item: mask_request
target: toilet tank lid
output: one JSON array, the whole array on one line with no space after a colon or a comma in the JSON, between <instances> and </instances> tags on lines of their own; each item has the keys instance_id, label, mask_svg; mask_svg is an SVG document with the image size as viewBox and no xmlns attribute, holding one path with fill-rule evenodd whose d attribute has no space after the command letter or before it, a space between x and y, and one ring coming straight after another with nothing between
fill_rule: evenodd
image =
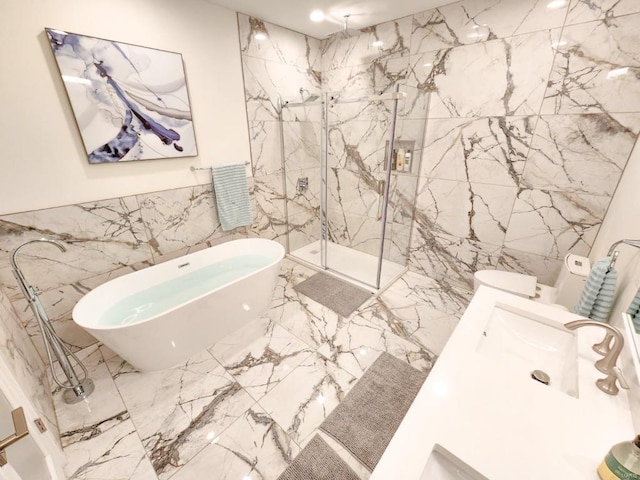
<instances>
[{"instance_id":1,"label":"toilet tank lid","mask_svg":"<svg viewBox=\"0 0 640 480\"><path fill-rule=\"evenodd\" d=\"M503 271L493 270L480 270L475 273L475 277L482 283L491 286L507 291L530 297L534 297L536 293L537 277L529 275Z\"/></svg>"}]
</instances>

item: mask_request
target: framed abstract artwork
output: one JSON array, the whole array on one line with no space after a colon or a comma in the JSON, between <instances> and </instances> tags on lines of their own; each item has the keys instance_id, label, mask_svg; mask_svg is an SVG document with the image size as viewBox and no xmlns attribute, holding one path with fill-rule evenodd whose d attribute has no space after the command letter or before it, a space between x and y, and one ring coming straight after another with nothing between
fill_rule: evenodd
<instances>
[{"instance_id":1,"label":"framed abstract artwork","mask_svg":"<svg viewBox=\"0 0 640 480\"><path fill-rule=\"evenodd\" d=\"M90 163L104 163L195 156L197 149L185 73L181 54L46 28L46 32L69 98L78 128Z\"/></svg>"}]
</instances>

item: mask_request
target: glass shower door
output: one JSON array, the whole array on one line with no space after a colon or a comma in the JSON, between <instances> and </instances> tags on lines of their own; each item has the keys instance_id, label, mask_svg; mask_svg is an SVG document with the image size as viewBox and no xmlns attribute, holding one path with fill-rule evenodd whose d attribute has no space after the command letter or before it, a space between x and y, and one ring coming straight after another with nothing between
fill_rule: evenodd
<instances>
[{"instance_id":1,"label":"glass shower door","mask_svg":"<svg viewBox=\"0 0 640 480\"><path fill-rule=\"evenodd\" d=\"M377 95L366 92L356 92L348 94L327 95L324 105L323 144L321 172L323 196L321 200L321 218L322 230L321 243L323 268L336 272L376 289L380 287L382 269L387 209L394 147L396 112L399 97L397 93ZM405 269L401 265L399 271Z\"/></svg>"}]
</instances>

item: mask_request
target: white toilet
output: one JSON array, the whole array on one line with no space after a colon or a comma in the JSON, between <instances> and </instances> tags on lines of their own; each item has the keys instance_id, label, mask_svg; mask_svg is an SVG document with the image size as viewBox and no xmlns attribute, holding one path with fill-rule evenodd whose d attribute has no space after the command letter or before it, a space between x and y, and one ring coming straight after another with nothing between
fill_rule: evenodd
<instances>
[{"instance_id":1,"label":"white toilet","mask_svg":"<svg viewBox=\"0 0 640 480\"><path fill-rule=\"evenodd\" d=\"M535 276L496 270L479 270L474 275L474 291L484 285L547 304L552 304L572 311L576 303L577 303L590 270L590 263L588 258L572 254L568 254L565 258L563 267L554 286L539 284Z\"/></svg>"}]
</instances>

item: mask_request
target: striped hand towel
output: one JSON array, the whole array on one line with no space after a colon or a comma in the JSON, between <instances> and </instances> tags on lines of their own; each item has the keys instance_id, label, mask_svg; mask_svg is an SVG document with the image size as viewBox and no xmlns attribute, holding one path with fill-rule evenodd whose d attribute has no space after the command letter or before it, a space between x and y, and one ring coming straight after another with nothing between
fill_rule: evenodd
<instances>
[{"instance_id":1,"label":"striped hand towel","mask_svg":"<svg viewBox=\"0 0 640 480\"><path fill-rule=\"evenodd\" d=\"M630 315L634 326L635 331L640 334L640 289L639 289L631 303L626 313Z\"/></svg>"},{"instance_id":2,"label":"striped hand towel","mask_svg":"<svg viewBox=\"0 0 640 480\"><path fill-rule=\"evenodd\" d=\"M578 302L574 309L576 314L596 320L604 322L608 320L609 313L613 303L617 279L617 271L610 267L612 259L611 257L607 257L595 263L590 272Z\"/></svg>"},{"instance_id":3,"label":"striped hand towel","mask_svg":"<svg viewBox=\"0 0 640 480\"><path fill-rule=\"evenodd\" d=\"M213 186L217 207L218 215L222 225L222 229L226 231L242 226L250 225L253 221L253 215L250 200L245 165L242 163L225 165L212 168L212 176Z\"/></svg>"}]
</instances>

